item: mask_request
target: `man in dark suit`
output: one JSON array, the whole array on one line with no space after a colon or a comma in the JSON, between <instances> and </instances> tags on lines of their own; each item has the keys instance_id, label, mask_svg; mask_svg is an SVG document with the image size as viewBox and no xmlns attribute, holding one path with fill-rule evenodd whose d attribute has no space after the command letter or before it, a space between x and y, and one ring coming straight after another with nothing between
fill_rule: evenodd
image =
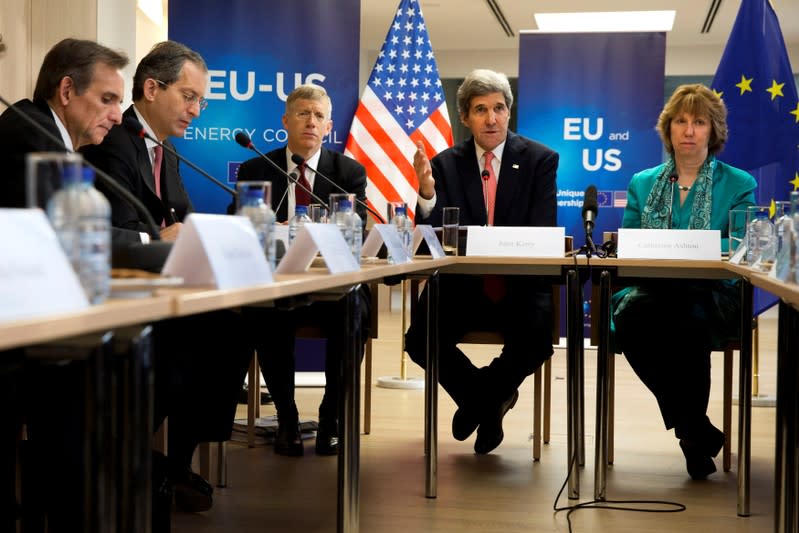
<instances>
[{"instance_id":1,"label":"man in dark suit","mask_svg":"<svg viewBox=\"0 0 799 533\"><path fill-rule=\"evenodd\" d=\"M100 143L112 127L121 122L120 104L123 98L124 80L120 70L129 62L126 56L92 41L73 39L65 39L55 45L45 57L35 87L33 101L26 99L19 101L0 115L0 166L3 170L0 180L0 207L26 207L25 155L31 152L60 152L76 150L84 145ZM41 180L36 191L37 204L44 207L52 192L60 187L60 176L51 176L49 180ZM61 141L56 142L31 125L23 114Z\"/></svg>"},{"instance_id":2,"label":"man in dark suit","mask_svg":"<svg viewBox=\"0 0 799 533\"><path fill-rule=\"evenodd\" d=\"M474 452L484 455L496 448L503 439L502 419L517 400L519 384L553 354L551 342L552 307L550 287L532 278L520 276L450 276L440 278L440 315L439 332L440 368L439 381L459 407L452 420L453 437L464 441L477 429ZM421 221L440 227L443 207L459 207L461 225L534 226L556 226L556 177L558 154L545 146L507 131L513 98L507 78L490 70L475 70L467 76L457 93L458 112L462 123L470 129L473 137L444 151L429 161L421 143L414 158L414 166L419 182L419 203L417 212ZM477 329L497 329L503 333L505 342L501 352L487 367L477 368L456 345L465 333ZM424 367L427 317L424 312L416 314L406 337L406 349L413 360Z\"/></svg>"},{"instance_id":3,"label":"man in dark suit","mask_svg":"<svg viewBox=\"0 0 799 533\"><path fill-rule=\"evenodd\" d=\"M344 317L343 302L318 302L307 308L295 310L252 310L251 317L255 322L251 329L257 331L260 325L269 324L269 335L258 334L254 339L262 371L278 414L278 432L274 449L277 454L298 456L304 453L298 425L299 414L294 400L295 334L297 325L310 322L323 327L327 336L325 372L326 384L324 396L319 408L319 422L315 448L317 455L334 455L338 453L338 431L337 414L342 355L345 351L344 325L333 317ZM327 203L329 195L340 191L309 169L313 167L362 201L365 197L366 176L364 167L350 158L322 147L323 138L332 130L332 103L325 90L317 85L301 85L288 96L282 122L288 134L288 145L265 155L285 171L296 174L301 184ZM296 206L316 202L302 187L288 181L285 176L259 157L247 161L239 167L238 180L261 180L272 182L272 204L279 222L289 219ZM360 293L360 316L355 325L364 334L364 325L368 323L368 291L364 287ZM290 157L298 154L309 168L299 167ZM359 204L355 210L363 220L366 210Z\"/></svg>"},{"instance_id":4,"label":"man in dark suit","mask_svg":"<svg viewBox=\"0 0 799 533\"><path fill-rule=\"evenodd\" d=\"M0 531L13 530L16 517L10 514L16 486L16 437L22 419L27 424L28 440L26 445L32 459L26 463L30 471L23 476L35 496L24 503L29 515L33 508L46 516L50 532L83 530L83 490L84 480L83 441L85 384L83 376L85 369L80 361L41 367L23 357L23 349L0 353L0 478ZM0 207L26 207L25 155L31 152L59 152L72 151L84 145L100 143L113 125L121 122L120 105L124 91L124 80L120 71L129 62L125 55L89 40L65 39L53 46L45 56L37 78L33 100L20 100L0 116ZM55 174L40 180L35 191L36 204L43 208L54 191L60 188L60 176ZM52 139L31 124L30 119L52 135Z\"/></svg>"},{"instance_id":5,"label":"man in dark suit","mask_svg":"<svg viewBox=\"0 0 799 533\"><path fill-rule=\"evenodd\" d=\"M159 458L154 466L154 476L164 474L173 485L177 505L186 511L204 511L212 505L212 486L190 469L193 452L199 442L229 440L242 380L252 353L244 342L240 315L232 311L220 311L157 323L154 328L156 389L155 394L155 421L156 427L169 415L167 473L155 470L163 462ZM171 148L168 137L181 135L206 105L207 66L198 53L177 42L165 41L154 46L138 65L133 80L133 104L123 114L138 120L152 137ZM112 129L102 144L84 149L84 156L116 180L144 203L157 223L161 223L160 238L165 241L175 241L183 225L181 220L192 211L192 205L183 185L177 158L151 140L142 138L122 125ZM110 193L106 194L112 206L112 226L141 235L143 243L148 241L147 228L134 210Z\"/></svg>"}]
</instances>

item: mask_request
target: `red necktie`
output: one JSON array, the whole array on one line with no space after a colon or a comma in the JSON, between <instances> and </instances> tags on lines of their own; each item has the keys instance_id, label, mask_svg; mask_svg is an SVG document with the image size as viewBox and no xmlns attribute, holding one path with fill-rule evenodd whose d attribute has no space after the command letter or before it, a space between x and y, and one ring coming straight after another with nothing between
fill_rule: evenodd
<instances>
[{"instance_id":1,"label":"red necktie","mask_svg":"<svg viewBox=\"0 0 799 533\"><path fill-rule=\"evenodd\" d=\"M154 147L154 154L153 171L155 186L155 192L159 199L161 198L161 189L160 178L161 168L163 156L163 148L158 145Z\"/></svg>"},{"instance_id":2,"label":"red necktie","mask_svg":"<svg viewBox=\"0 0 799 533\"><path fill-rule=\"evenodd\" d=\"M493 152L484 152L485 161L484 170L488 171L488 178L484 184L484 197L487 209L488 225L493 225L497 185L497 179L492 164L494 156ZM495 275L485 275L483 279L484 285L484 292L494 303L498 303L505 295L506 291L505 281L501 276Z\"/></svg>"},{"instance_id":3,"label":"red necktie","mask_svg":"<svg viewBox=\"0 0 799 533\"><path fill-rule=\"evenodd\" d=\"M497 179L493 168L492 161L495 155L491 152L484 152L485 161L484 170L488 171L488 178L485 182L484 187L484 195L487 208L488 225L494 225L494 212L497 187Z\"/></svg>"},{"instance_id":4,"label":"red necktie","mask_svg":"<svg viewBox=\"0 0 799 533\"><path fill-rule=\"evenodd\" d=\"M309 192L311 188L310 184L304 174L305 166L304 162L296 168L299 174L298 181L297 179L299 185L295 185L295 205L302 206L309 206L311 197Z\"/></svg>"},{"instance_id":5,"label":"red necktie","mask_svg":"<svg viewBox=\"0 0 799 533\"><path fill-rule=\"evenodd\" d=\"M161 199L161 186L160 179L161 169L163 157L163 149L160 145L154 147L153 173L155 186L155 192L159 199ZM161 224L161 228L165 227L165 219L162 219Z\"/></svg>"}]
</instances>

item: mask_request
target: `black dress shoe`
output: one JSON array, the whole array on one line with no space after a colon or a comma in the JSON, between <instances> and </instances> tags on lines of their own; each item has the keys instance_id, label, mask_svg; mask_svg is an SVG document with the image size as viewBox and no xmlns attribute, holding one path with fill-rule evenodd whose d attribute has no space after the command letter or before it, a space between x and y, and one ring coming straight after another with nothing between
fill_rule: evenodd
<instances>
[{"instance_id":1,"label":"black dress shoe","mask_svg":"<svg viewBox=\"0 0 799 533\"><path fill-rule=\"evenodd\" d=\"M213 502L213 487L201 476L193 471L189 468L174 470L170 475L175 503L180 510L187 512L201 512L209 510L212 506Z\"/></svg>"},{"instance_id":2,"label":"black dress shoe","mask_svg":"<svg viewBox=\"0 0 799 533\"><path fill-rule=\"evenodd\" d=\"M478 418L475 412L462 408L457 409L452 420L452 433L454 438L459 441L465 440L478 428Z\"/></svg>"},{"instance_id":3,"label":"black dress shoe","mask_svg":"<svg viewBox=\"0 0 799 533\"><path fill-rule=\"evenodd\" d=\"M686 464L687 470L692 479L697 480L703 480L716 471L716 466L711 458L718 455L724 444L725 438L723 432L714 426L709 421L701 429L690 434L690 436L680 440L680 446L686 459Z\"/></svg>"},{"instance_id":4,"label":"black dress shoe","mask_svg":"<svg viewBox=\"0 0 799 533\"><path fill-rule=\"evenodd\" d=\"M304 449L300 434L298 423L291 423L283 424L279 422L277 435L274 442L274 452L280 455L297 457L304 455Z\"/></svg>"},{"instance_id":5,"label":"black dress shoe","mask_svg":"<svg viewBox=\"0 0 799 533\"><path fill-rule=\"evenodd\" d=\"M519 396L517 389L513 394L496 408L486 413L478 428L477 435L474 446L475 453L482 455L487 454L499 446L504 437L504 432L502 426L503 419L505 415L516 403Z\"/></svg>"},{"instance_id":6,"label":"black dress shoe","mask_svg":"<svg viewBox=\"0 0 799 533\"><path fill-rule=\"evenodd\" d=\"M338 424L336 420L331 421L320 418L317 431L315 447L316 454L326 456L337 455L339 451L339 441Z\"/></svg>"},{"instance_id":7,"label":"black dress shoe","mask_svg":"<svg viewBox=\"0 0 799 533\"><path fill-rule=\"evenodd\" d=\"M713 460L706 450L705 447L686 440L680 440L680 446L686 459L686 466L689 474L693 480L703 480L716 471L716 467Z\"/></svg>"}]
</instances>

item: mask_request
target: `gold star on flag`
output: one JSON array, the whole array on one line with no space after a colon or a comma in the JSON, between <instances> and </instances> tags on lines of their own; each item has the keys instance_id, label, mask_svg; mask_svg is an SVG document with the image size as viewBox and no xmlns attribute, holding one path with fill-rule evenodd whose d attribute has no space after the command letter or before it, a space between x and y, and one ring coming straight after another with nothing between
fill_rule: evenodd
<instances>
[{"instance_id":1,"label":"gold star on flag","mask_svg":"<svg viewBox=\"0 0 799 533\"><path fill-rule=\"evenodd\" d=\"M793 190L796 191L799 187L799 172L797 172L794 179L788 182L793 185Z\"/></svg>"},{"instance_id":2,"label":"gold star on flag","mask_svg":"<svg viewBox=\"0 0 799 533\"><path fill-rule=\"evenodd\" d=\"M785 83L777 84L776 80L772 80L772 86L768 89L766 89L766 92L770 93L772 102L777 96L784 96L782 90Z\"/></svg>"},{"instance_id":3,"label":"gold star on flag","mask_svg":"<svg viewBox=\"0 0 799 533\"><path fill-rule=\"evenodd\" d=\"M747 79L743 74L741 77L741 82L735 85L737 87L741 90L740 95L743 95L746 91L752 92L751 84L754 78Z\"/></svg>"},{"instance_id":4,"label":"gold star on flag","mask_svg":"<svg viewBox=\"0 0 799 533\"><path fill-rule=\"evenodd\" d=\"M799 123L799 101L798 101L795 109L789 113L795 115L796 118L795 122L798 123Z\"/></svg>"},{"instance_id":5,"label":"gold star on flag","mask_svg":"<svg viewBox=\"0 0 799 533\"><path fill-rule=\"evenodd\" d=\"M723 91L717 91L716 89L712 89L713 93L720 99L721 99L723 95Z\"/></svg>"}]
</instances>

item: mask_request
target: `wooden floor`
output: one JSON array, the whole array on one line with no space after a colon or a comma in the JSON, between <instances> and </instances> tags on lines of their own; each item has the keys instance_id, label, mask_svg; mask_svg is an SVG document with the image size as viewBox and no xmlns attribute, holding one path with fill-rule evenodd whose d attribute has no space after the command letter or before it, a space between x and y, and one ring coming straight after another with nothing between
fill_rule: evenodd
<instances>
[{"instance_id":1,"label":"wooden floor","mask_svg":"<svg viewBox=\"0 0 799 533\"><path fill-rule=\"evenodd\" d=\"M524 383L518 404L505 418L505 442L489 456L475 456L472 440L456 442L449 431L454 405L444 391L440 391L438 499L425 499L423 488L423 392L373 388L373 433L361 437L360 531L364 532L521 533L569 530L565 512L553 513L553 504L567 472L565 425L565 352L560 348L553 358L552 438L538 463L531 460L531 378ZM686 505L685 512L661 514L588 509L572 514L573 532L760 532L773 530L774 408L756 408L753 413L751 518L736 517L737 456L733 454L733 472L715 474L703 482L690 481L675 435L664 429L655 401L632 372L623 357L617 357L616 461L607 475L607 498L615 500L666 500ZM250 449L234 442L228 446L229 478L228 488L216 489L213 509L203 514L173 513L173 532L334 532L336 527L336 458L314 456L312 439L305 442L305 458L278 457L265 445ZM382 312L380 338L375 344L375 377L399 374L399 313ZM581 502L590 500L593 493L593 465L595 350L586 352L586 465L581 476ZM760 394L774 394L776 320L773 314L761 321ZM709 413L714 424L721 426L721 353L713 355L713 388ZM301 417L314 418L322 389L302 389L296 394ZM486 361L494 355L494 347L469 346L476 359ZM421 370L410 363L409 374L421 377ZM560 506L576 503L561 497ZM733 409L734 426L737 426L737 410ZM736 432L733 450L738 449Z\"/></svg>"}]
</instances>

